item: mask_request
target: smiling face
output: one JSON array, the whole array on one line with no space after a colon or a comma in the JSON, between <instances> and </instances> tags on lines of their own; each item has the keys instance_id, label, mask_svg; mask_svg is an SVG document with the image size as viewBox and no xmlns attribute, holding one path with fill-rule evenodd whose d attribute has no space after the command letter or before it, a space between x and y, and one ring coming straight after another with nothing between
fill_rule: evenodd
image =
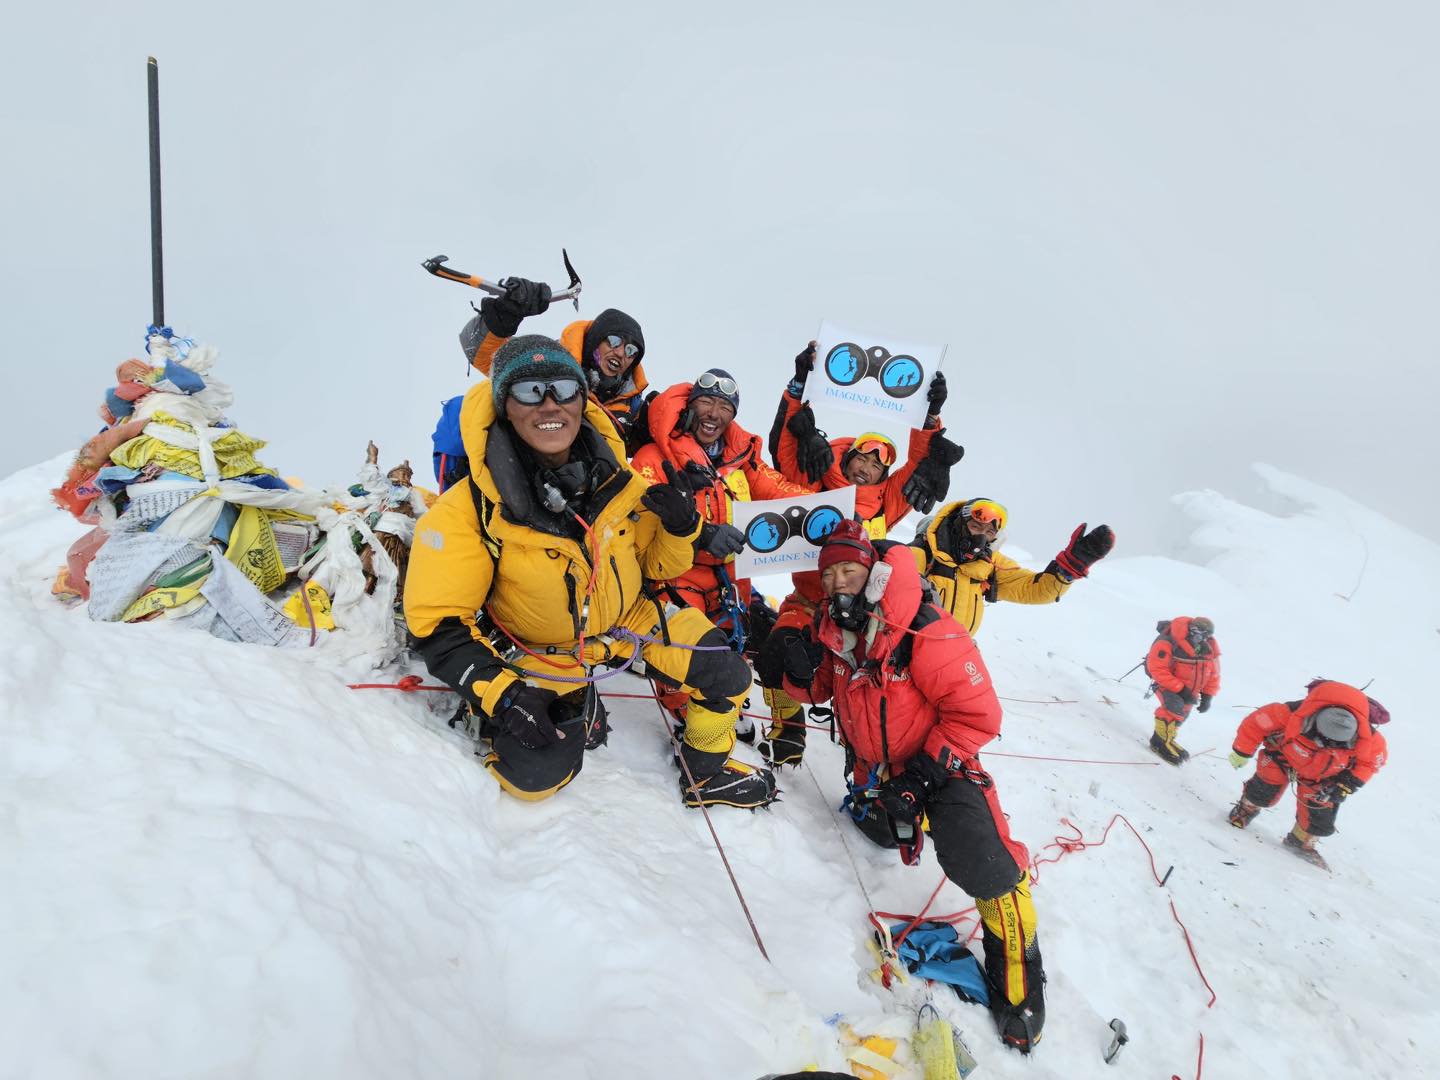
<instances>
[{"instance_id":1,"label":"smiling face","mask_svg":"<svg viewBox=\"0 0 1440 1080\"><path fill-rule=\"evenodd\" d=\"M863 563L852 561L843 561L827 566L821 573L821 587L827 598L836 595L858 595L864 587L869 575L869 570Z\"/></svg>"},{"instance_id":2,"label":"smiling face","mask_svg":"<svg viewBox=\"0 0 1440 1080\"><path fill-rule=\"evenodd\" d=\"M538 405L524 405L508 395L506 399L505 416L523 442L529 446L543 465L552 468L565 464L569 460L571 446L579 433L581 418L586 398L582 393L566 404L557 403L548 393Z\"/></svg>"},{"instance_id":3,"label":"smiling face","mask_svg":"<svg viewBox=\"0 0 1440 1080\"><path fill-rule=\"evenodd\" d=\"M877 452L856 452L849 455L843 474L849 482L858 486L870 485L879 483L884 479L885 469Z\"/></svg>"},{"instance_id":4,"label":"smiling face","mask_svg":"<svg viewBox=\"0 0 1440 1080\"><path fill-rule=\"evenodd\" d=\"M722 437L735 415L733 408L723 399L708 395L694 398L690 405L694 412L696 420L694 433L698 441L703 445L709 445Z\"/></svg>"},{"instance_id":5,"label":"smiling face","mask_svg":"<svg viewBox=\"0 0 1440 1080\"><path fill-rule=\"evenodd\" d=\"M593 353L596 367L602 376L608 379L617 378L628 369L633 359L625 355L626 343L622 340L619 346L611 346L608 341L603 338Z\"/></svg>"}]
</instances>

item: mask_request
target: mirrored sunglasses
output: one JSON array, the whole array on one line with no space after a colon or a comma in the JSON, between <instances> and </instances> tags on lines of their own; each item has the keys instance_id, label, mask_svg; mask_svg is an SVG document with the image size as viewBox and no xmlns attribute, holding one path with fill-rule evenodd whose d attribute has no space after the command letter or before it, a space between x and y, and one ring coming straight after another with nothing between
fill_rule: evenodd
<instances>
[{"instance_id":1,"label":"mirrored sunglasses","mask_svg":"<svg viewBox=\"0 0 1440 1080\"><path fill-rule=\"evenodd\" d=\"M566 377L547 379L523 379L513 382L509 388L509 396L519 403L527 405L539 405L547 394L558 404L565 404L571 402L580 394L582 386L580 380Z\"/></svg>"},{"instance_id":2,"label":"mirrored sunglasses","mask_svg":"<svg viewBox=\"0 0 1440 1080\"><path fill-rule=\"evenodd\" d=\"M1004 506L992 500L975 500L965 508L965 515L984 524L994 523L999 528L1003 528L1007 518L1007 512Z\"/></svg>"},{"instance_id":3,"label":"mirrored sunglasses","mask_svg":"<svg viewBox=\"0 0 1440 1080\"><path fill-rule=\"evenodd\" d=\"M697 378L695 385L703 389L712 389L718 387L721 392L727 396L734 395L738 392L738 385L733 378L717 376L711 372L706 371Z\"/></svg>"},{"instance_id":4,"label":"mirrored sunglasses","mask_svg":"<svg viewBox=\"0 0 1440 1080\"><path fill-rule=\"evenodd\" d=\"M606 336L604 340L612 349L623 349L624 356L628 359L634 359L639 351L639 347L632 343L626 343L622 338L617 335L612 334Z\"/></svg>"},{"instance_id":5,"label":"mirrored sunglasses","mask_svg":"<svg viewBox=\"0 0 1440 1080\"><path fill-rule=\"evenodd\" d=\"M895 463L897 456L896 447L890 440L878 434L867 433L857 437L852 448L859 452L876 454L882 466L889 467Z\"/></svg>"}]
</instances>

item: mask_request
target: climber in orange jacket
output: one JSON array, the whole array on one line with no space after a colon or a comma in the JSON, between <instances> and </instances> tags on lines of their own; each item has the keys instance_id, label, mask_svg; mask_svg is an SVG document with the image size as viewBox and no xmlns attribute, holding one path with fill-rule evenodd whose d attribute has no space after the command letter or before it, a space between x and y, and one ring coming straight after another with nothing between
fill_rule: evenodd
<instances>
[{"instance_id":1,"label":"climber in orange jacket","mask_svg":"<svg viewBox=\"0 0 1440 1080\"><path fill-rule=\"evenodd\" d=\"M1181 617L1156 623L1158 634L1143 663L1158 701L1155 713L1155 729L1149 741L1150 749L1167 762L1178 766L1191 756L1177 741L1178 731L1194 706L1201 713L1206 712L1220 688L1220 647L1214 636L1214 623L1207 617Z\"/></svg>"},{"instance_id":2,"label":"climber in orange jacket","mask_svg":"<svg viewBox=\"0 0 1440 1080\"><path fill-rule=\"evenodd\" d=\"M1229 823L1243 830L1263 808L1274 806L1292 780L1296 786L1297 811L1295 825L1283 840L1287 848L1321 868L1329 868L1315 849L1315 839L1332 835L1341 803L1373 777L1386 761L1386 740L1376 728L1389 720L1388 709L1351 685L1317 678L1308 684L1304 700L1266 704L1248 715L1238 728L1229 761L1238 770L1255 757L1256 771L1244 785L1241 798L1229 812Z\"/></svg>"},{"instance_id":3,"label":"climber in orange jacket","mask_svg":"<svg viewBox=\"0 0 1440 1080\"><path fill-rule=\"evenodd\" d=\"M691 382L675 384L648 400L643 416L652 440L633 454L632 468L652 484L667 482L667 464L693 492L702 521L694 567L667 582L675 598L700 610L727 633L733 648L744 651L751 594L749 578L737 578L733 572L734 557L745 547L745 536L733 523L733 501L765 500L809 494L807 489L785 479L761 459L762 441L736 422L740 397L735 379L724 369L710 368ZM686 706L683 698L670 693L661 700L678 717Z\"/></svg>"}]
</instances>

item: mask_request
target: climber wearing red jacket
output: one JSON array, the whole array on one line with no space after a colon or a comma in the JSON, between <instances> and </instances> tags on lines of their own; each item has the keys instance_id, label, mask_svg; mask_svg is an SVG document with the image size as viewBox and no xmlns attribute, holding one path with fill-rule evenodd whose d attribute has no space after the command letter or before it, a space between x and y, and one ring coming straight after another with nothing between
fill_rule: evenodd
<instances>
[{"instance_id":1,"label":"climber wearing red jacket","mask_svg":"<svg viewBox=\"0 0 1440 1080\"><path fill-rule=\"evenodd\" d=\"M1319 867L1327 865L1315 849L1315 838L1333 835L1338 811L1343 800L1371 779L1386 761L1386 740L1375 728L1389 720L1388 710L1353 686L1318 678L1307 686L1308 694L1300 701L1269 703L1252 712L1240 723L1229 760L1238 770L1255 756L1257 770L1244 785L1241 800L1230 810L1229 821L1238 828L1245 828L1263 808L1275 805L1291 781L1296 785L1297 811L1295 827L1285 838L1284 844Z\"/></svg>"},{"instance_id":2,"label":"climber wearing red jacket","mask_svg":"<svg viewBox=\"0 0 1440 1080\"><path fill-rule=\"evenodd\" d=\"M963 457L964 449L949 440L940 426L940 413L948 394L943 374L936 371L927 390L928 412L922 427L910 430L906 462L900 464L896 444L883 434L873 432L833 439L817 429L811 406L802 402L807 377L815 362L816 342L812 340L795 359L795 376L787 385L768 439L769 453L783 476L813 492L855 486L855 515L872 541L881 539L914 508L927 513L948 491L950 469ZM787 641L810 624L817 606L824 601L819 572L805 571L792 574L793 589L780 606L778 617L754 663L772 719L761 749L774 764L800 765L805 747L806 726L803 709L781 689L783 657Z\"/></svg>"},{"instance_id":3,"label":"climber wearing red jacket","mask_svg":"<svg viewBox=\"0 0 1440 1080\"><path fill-rule=\"evenodd\" d=\"M1150 749L1167 762L1178 766L1191 756L1176 740L1179 728L1198 701L1198 712L1206 712L1220 687L1220 646L1214 638L1214 624L1208 617L1181 617L1157 623L1158 635L1143 662L1158 701L1155 713L1155 729L1149 742Z\"/></svg>"},{"instance_id":4,"label":"climber wearing red jacket","mask_svg":"<svg viewBox=\"0 0 1440 1080\"><path fill-rule=\"evenodd\" d=\"M1044 1020L1043 971L1030 892L1027 849L1010 834L993 779L983 768L979 751L999 733L1003 712L983 660L965 628L925 600L911 549L905 545L869 540L860 522L840 522L820 552L821 582L826 598L811 630L788 641L784 662L784 690L796 700L817 703L831 700L850 762L852 816L864 835L885 847L898 847L907 864L917 864L927 818L941 868L949 878L977 900L992 1015L1006 1044L1028 1053L1041 1034Z\"/></svg>"}]
</instances>

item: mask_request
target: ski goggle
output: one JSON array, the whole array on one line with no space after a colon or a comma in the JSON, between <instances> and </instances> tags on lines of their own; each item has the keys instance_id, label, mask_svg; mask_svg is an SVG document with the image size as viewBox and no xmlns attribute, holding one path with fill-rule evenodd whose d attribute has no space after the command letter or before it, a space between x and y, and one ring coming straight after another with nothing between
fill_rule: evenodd
<instances>
[{"instance_id":1,"label":"ski goggle","mask_svg":"<svg viewBox=\"0 0 1440 1080\"><path fill-rule=\"evenodd\" d=\"M994 523L998 529L1003 529L1008 519L1008 512L1002 504L990 499L974 499L963 505L961 510L962 516L987 524Z\"/></svg>"},{"instance_id":2,"label":"ski goggle","mask_svg":"<svg viewBox=\"0 0 1440 1080\"><path fill-rule=\"evenodd\" d=\"M858 452L876 454L882 466L889 467L893 465L897 458L897 451L893 442L883 435L876 433L867 432L857 437L852 445L852 449Z\"/></svg>"},{"instance_id":3,"label":"ski goggle","mask_svg":"<svg viewBox=\"0 0 1440 1080\"><path fill-rule=\"evenodd\" d=\"M582 385L580 380L566 377L547 379L522 379L511 383L508 392L510 397L521 404L533 406L541 404L547 394L558 404L566 404L574 400L581 392Z\"/></svg>"},{"instance_id":4,"label":"ski goggle","mask_svg":"<svg viewBox=\"0 0 1440 1080\"><path fill-rule=\"evenodd\" d=\"M695 386L707 390L717 388L726 396L734 396L738 391L738 385L733 378L718 376L707 370L696 379Z\"/></svg>"},{"instance_id":5,"label":"ski goggle","mask_svg":"<svg viewBox=\"0 0 1440 1080\"><path fill-rule=\"evenodd\" d=\"M623 349L624 356L628 359L632 359L639 353L639 347L632 343L626 343L622 338L617 335L612 334L606 336L604 340L612 349Z\"/></svg>"}]
</instances>

